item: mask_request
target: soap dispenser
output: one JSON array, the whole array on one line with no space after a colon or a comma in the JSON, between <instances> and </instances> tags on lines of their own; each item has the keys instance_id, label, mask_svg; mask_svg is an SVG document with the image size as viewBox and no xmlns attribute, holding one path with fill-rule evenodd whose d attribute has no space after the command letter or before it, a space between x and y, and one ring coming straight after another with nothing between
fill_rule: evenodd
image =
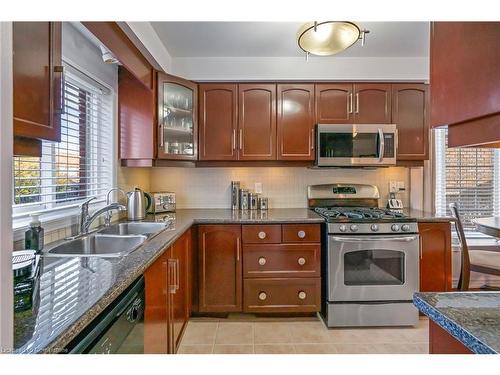
<instances>
[{"instance_id":1,"label":"soap dispenser","mask_svg":"<svg viewBox=\"0 0 500 375\"><path fill-rule=\"evenodd\" d=\"M39 221L39 216L34 214L35 215L31 215L30 229L25 232L25 245L26 249L34 250L38 253L40 253L44 246L44 230L41 226L40 219Z\"/></svg>"}]
</instances>

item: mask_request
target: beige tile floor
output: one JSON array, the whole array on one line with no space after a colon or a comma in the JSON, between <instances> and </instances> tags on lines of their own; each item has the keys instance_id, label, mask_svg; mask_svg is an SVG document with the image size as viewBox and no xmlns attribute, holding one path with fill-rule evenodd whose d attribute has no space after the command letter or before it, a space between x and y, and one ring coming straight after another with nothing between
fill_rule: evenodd
<instances>
[{"instance_id":1,"label":"beige tile floor","mask_svg":"<svg viewBox=\"0 0 500 375\"><path fill-rule=\"evenodd\" d=\"M194 319L189 322L183 337L178 353L183 354L300 354L423 354L428 353L428 322L427 318L421 318L416 327L366 328L357 328L327 329L320 320L312 319L303 320L289 319L283 319L271 321L257 318L253 319L240 318L236 319Z\"/></svg>"}]
</instances>

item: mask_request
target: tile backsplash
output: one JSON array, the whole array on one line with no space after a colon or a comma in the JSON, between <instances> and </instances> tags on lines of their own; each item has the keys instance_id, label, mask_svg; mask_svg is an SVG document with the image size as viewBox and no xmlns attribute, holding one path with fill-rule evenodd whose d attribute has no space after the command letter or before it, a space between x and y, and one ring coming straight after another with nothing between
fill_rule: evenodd
<instances>
[{"instance_id":1,"label":"tile backsplash","mask_svg":"<svg viewBox=\"0 0 500 375\"><path fill-rule=\"evenodd\" d=\"M380 204L385 205L389 195L389 180L401 181L405 183L406 190L399 195L405 207L409 206L409 196L410 176L409 169L404 167L395 167L371 169L313 169L302 167L245 167L223 168L184 168L168 167L164 168L153 168L151 172L150 191L172 191L176 193L177 208L230 208L230 184L233 179L241 182L242 187L253 189L256 182L263 183L263 195L269 197L269 208L280 208L307 207L307 186L312 184L331 183L360 183L377 185L380 191L381 197Z\"/></svg>"}]
</instances>

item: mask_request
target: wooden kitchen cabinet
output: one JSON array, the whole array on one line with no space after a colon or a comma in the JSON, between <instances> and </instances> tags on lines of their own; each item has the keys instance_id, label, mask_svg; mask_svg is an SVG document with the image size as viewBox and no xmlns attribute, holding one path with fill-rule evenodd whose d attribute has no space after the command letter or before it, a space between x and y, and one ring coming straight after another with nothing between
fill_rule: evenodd
<instances>
[{"instance_id":1,"label":"wooden kitchen cabinet","mask_svg":"<svg viewBox=\"0 0 500 375\"><path fill-rule=\"evenodd\" d=\"M277 84L277 103L278 107L277 122L277 128L278 160L292 160L301 161L314 160L315 156L315 145L314 128L315 124L314 105L314 99L315 93L313 84Z\"/></svg>"},{"instance_id":2,"label":"wooden kitchen cabinet","mask_svg":"<svg viewBox=\"0 0 500 375\"><path fill-rule=\"evenodd\" d=\"M438 223L440 222L419 222L418 226L420 237L421 254L420 261L420 292L444 292L452 290L452 271L451 266L452 262L451 235L451 224L448 222Z\"/></svg>"},{"instance_id":3,"label":"wooden kitchen cabinet","mask_svg":"<svg viewBox=\"0 0 500 375\"><path fill-rule=\"evenodd\" d=\"M431 119L431 127L448 125L448 147L466 146L493 147L500 147L500 87L498 83L500 79L500 69L498 49L500 38L500 22L431 22L430 51Z\"/></svg>"},{"instance_id":4,"label":"wooden kitchen cabinet","mask_svg":"<svg viewBox=\"0 0 500 375\"><path fill-rule=\"evenodd\" d=\"M398 136L398 145L397 160L427 160L429 157L429 114L430 110L429 101L429 87L425 84L402 83L398 84L392 84L392 123L397 124Z\"/></svg>"},{"instance_id":5,"label":"wooden kitchen cabinet","mask_svg":"<svg viewBox=\"0 0 500 375\"><path fill-rule=\"evenodd\" d=\"M237 103L238 95L237 84L223 84L215 83L213 84L199 84L199 159L211 161L218 160L237 160L238 156L236 134L238 117L237 113L238 107Z\"/></svg>"},{"instance_id":6,"label":"wooden kitchen cabinet","mask_svg":"<svg viewBox=\"0 0 500 375\"><path fill-rule=\"evenodd\" d=\"M238 84L238 160L276 160L276 84Z\"/></svg>"},{"instance_id":7,"label":"wooden kitchen cabinet","mask_svg":"<svg viewBox=\"0 0 500 375\"><path fill-rule=\"evenodd\" d=\"M349 124L354 122L354 102L353 85L348 83L322 83L320 84L315 84L316 123L323 124Z\"/></svg>"},{"instance_id":8,"label":"wooden kitchen cabinet","mask_svg":"<svg viewBox=\"0 0 500 375\"><path fill-rule=\"evenodd\" d=\"M196 160L198 152L198 89L196 83L177 77L159 72L157 76L158 106L158 158L172 160Z\"/></svg>"},{"instance_id":9,"label":"wooden kitchen cabinet","mask_svg":"<svg viewBox=\"0 0 500 375\"><path fill-rule=\"evenodd\" d=\"M353 109L354 115L354 123L359 124L386 124L391 123L391 84L377 83L357 83L353 85L354 97Z\"/></svg>"},{"instance_id":10,"label":"wooden kitchen cabinet","mask_svg":"<svg viewBox=\"0 0 500 375\"><path fill-rule=\"evenodd\" d=\"M181 341L182 335L190 316L191 286L191 280L192 276L190 271L191 257L191 233L189 229L149 267L144 274L146 289L146 304L144 320L144 349L146 354L159 353L176 353Z\"/></svg>"},{"instance_id":11,"label":"wooden kitchen cabinet","mask_svg":"<svg viewBox=\"0 0 500 375\"><path fill-rule=\"evenodd\" d=\"M14 136L34 139L47 140L59 142L61 138L61 115L63 111L63 96L62 77L63 73L62 62L62 22L13 22L13 114ZM15 149L22 150L14 144Z\"/></svg>"},{"instance_id":12,"label":"wooden kitchen cabinet","mask_svg":"<svg viewBox=\"0 0 500 375\"><path fill-rule=\"evenodd\" d=\"M242 311L242 265L241 242L241 225L200 225L198 228L198 246L199 278L198 282L199 288L199 312L238 312Z\"/></svg>"}]
</instances>

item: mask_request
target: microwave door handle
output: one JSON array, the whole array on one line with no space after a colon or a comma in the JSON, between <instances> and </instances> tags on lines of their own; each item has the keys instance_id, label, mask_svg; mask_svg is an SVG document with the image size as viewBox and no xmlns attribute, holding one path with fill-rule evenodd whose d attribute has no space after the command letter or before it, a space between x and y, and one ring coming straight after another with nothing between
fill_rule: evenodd
<instances>
[{"instance_id":1,"label":"microwave door handle","mask_svg":"<svg viewBox=\"0 0 500 375\"><path fill-rule=\"evenodd\" d=\"M391 236L369 237L352 237L334 236L330 237L332 240L346 242L367 242L386 241L390 240L391 241L406 242L410 242L418 239L418 235L413 236L407 236L399 237Z\"/></svg>"},{"instance_id":2,"label":"microwave door handle","mask_svg":"<svg viewBox=\"0 0 500 375\"><path fill-rule=\"evenodd\" d=\"M378 130L379 138L379 161L380 163L383 159L385 150L384 135L383 131L380 127Z\"/></svg>"}]
</instances>

